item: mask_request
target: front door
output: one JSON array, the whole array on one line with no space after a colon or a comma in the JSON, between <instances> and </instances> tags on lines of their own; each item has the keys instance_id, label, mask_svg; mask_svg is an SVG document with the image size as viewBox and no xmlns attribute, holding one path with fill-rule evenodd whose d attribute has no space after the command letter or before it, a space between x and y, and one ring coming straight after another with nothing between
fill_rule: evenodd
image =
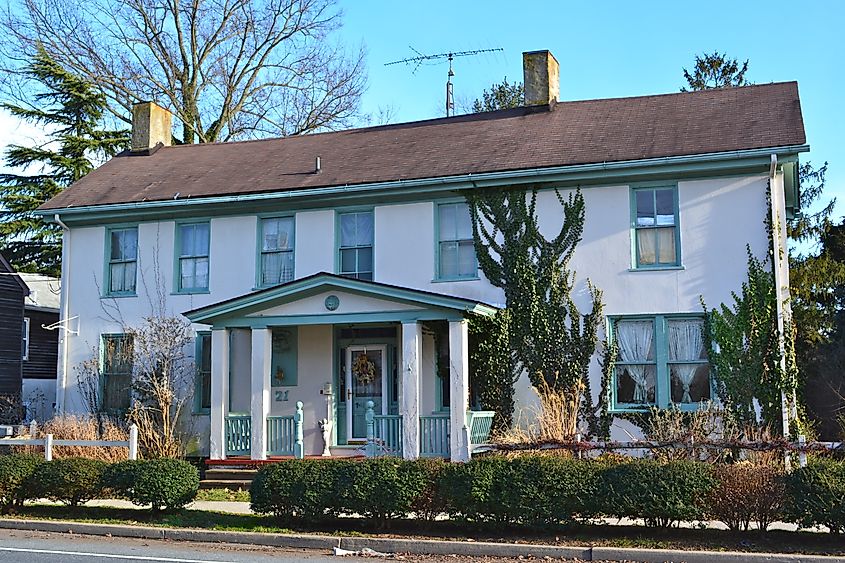
<instances>
[{"instance_id":1,"label":"front door","mask_svg":"<svg viewBox=\"0 0 845 563\"><path fill-rule=\"evenodd\" d=\"M387 414L387 383L386 346L362 346L350 346L346 348L346 392L347 437L348 441L366 439L366 405L368 401L373 401L375 415Z\"/></svg>"}]
</instances>

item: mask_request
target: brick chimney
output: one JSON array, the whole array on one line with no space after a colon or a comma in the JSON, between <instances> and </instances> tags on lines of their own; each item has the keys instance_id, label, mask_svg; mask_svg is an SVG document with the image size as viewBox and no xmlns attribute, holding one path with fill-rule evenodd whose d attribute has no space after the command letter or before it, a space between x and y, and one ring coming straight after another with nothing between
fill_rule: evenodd
<instances>
[{"instance_id":1,"label":"brick chimney","mask_svg":"<svg viewBox=\"0 0 845 563\"><path fill-rule=\"evenodd\" d=\"M532 106L544 105L552 107L558 101L559 91L559 64L550 51L546 50L523 52L525 106Z\"/></svg>"},{"instance_id":2,"label":"brick chimney","mask_svg":"<svg viewBox=\"0 0 845 563\"><path fill-rule=\"evenodd\" d=\"M131 151L136 152L154 150L157 145L170 146L172 135L172 113L153 102L141 102L133 105L132 112Z\"/></svg>"}]
</instances>

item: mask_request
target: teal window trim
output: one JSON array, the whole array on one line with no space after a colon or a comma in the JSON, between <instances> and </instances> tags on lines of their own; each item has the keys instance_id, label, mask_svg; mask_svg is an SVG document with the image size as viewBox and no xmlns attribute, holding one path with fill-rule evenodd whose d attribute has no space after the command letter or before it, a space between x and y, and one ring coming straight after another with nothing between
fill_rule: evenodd
<instances>
[{"instance_id":1,"label":"teal window trim","mask_svg":"<svg viewBox=\"0 0 845 563\"><path fill-rule=\"evenodd\" d=\"M335 272L339 275L367 281L367 277L360 277L360 275L370 273L369 281L375 280L375 262L376 258L375 247L376 232L375 213L375 207L362 207L356 208L347 208L335 210L335 249L336 267ZM360 245L356 246L350 245L344 246L342 243L342 232L341 223L343 215L356 214L367 213L372 214L373 228L373 235L371 245ZM359 250L368 248L371 250L372 262L370 271L364 270L359 270L356 257L356 272L343 272L342 265L342 250Z\"/></svg>"},{"instance_id":2,"label":"teal window trim","mask_svg":"<svg viewBox=\"0 0 845 563\"><path fill-rule=\"evenodd\" d=\"M99 403L98 407L100 412L112 414L121 414L125 412L131 404L132 397L131 390L131 384L133 369L131 355L128 364L128 370L124 373L115 374L108 361L106 350L109 346L109 342L115 341L116 342L120 341L128 343L124 346L133 346L133 340L131 335L123 333L105 333L100 336L99 362L100 370L100 375L98 384L99 388ZM114 408L110 408L106 407L107 399L106 395L108 387L107 383L107 379L113 376L127 376L129 380L127 388L128 397L125 406Z\"/></svg>"},{"instance_id":3,"label":"teal window trim","mask_svg":"<svg viewBox=\"0 0 845 563\"><path fill-rule=\"evenodd\" d=\"M679 206L679 192L677 182L665 183L631 184L629 198L630 210L631 252L632 267L629 271L661 270L683 269L682 258L681 232ZM638 237L640 231L656 229L660 227L656 222L656 191L661 190L667 190L671 189L673 194L674 232L675 260L670 263L640 264L638 248ZM655 226L639 226L637 219L637 194L644 191L652 191L655 199ZM655 237L656 244L655 249L655 260L659 261L659 239Z\"/></svg>"},{"instance_id":4,"label":"teal window trim","mask_svg":"<svg viewBox=\"0 0 845 563\"><path fill-rule=\"evenodd\" d=\"M210 261L211 239L211 221L208 219L193 219L193 220L175 221L174 244L174 294L199 294L210 293L210 286L211 268ZM207 226L207 251L205 254L199 253L182 255L182 228L185 227L199 226L202 225ZM198 260L204 258L208 263L206 281L205 286L187 287L182 287L182 274L183 260Z\"/></svg>"},{"instance_id":5,"label":"teal window trim","mask_svg":"<svg viewBox=\"0 0 845 563\"><path fill-rule=\"evenodd\" d=\"M138 223L131 224L119 224L110 226L105 229L104 248L104 274L103 278L104 282L101 293L101 297L107 297L111 298L120 297L137 297L137 275L138 271L137 264L138 260L139 240ZM112 259L112 234L118 232L135 232L135 258L130 260L125 257L121 259ZM112 290L112 267L122 265L127 269L131 263L134 268L134 287L130 290Z\"/></svg>"},{"instance_id":6,"label":"teal window trim","mask_svg":"<svg viewBox=\"0 0 845 563\"><path fill-rule=\"evenodd\" d=\"M693 313L670 313L662 314L613 315L606 318L606 332L609 340L616 340L615 326L618 321L652 321L655 356L654 361L630 362L616 360L608 391L611 413L645 412L654 407L662 409L673 408L687 412L699 410L705 402L675 403L671 401L671 380L670 365L687 364L701 365L707 362L709 367L709 389L710 401L714 400L716 392L713 367L706 361L670 361L668 355L668 321L689 319L705 321L703 314ZM641 404L619 402L617 395L618 389L617 380L619 372L616 366L630 365L654 364L656 369L655 382L655 403Z\"/></svg>"},{"instance_id":7,"label":"teal window trim","mask_svg":"<svg viewBox=\"0 0 845 563\"><path fill-rule=\"evenodd\" d=\"M210 414L211 361L210 360L211 355L209 352L209 364L207 370L203 369L204 346L208 345L210 353L210 348L212 344L211 331L197 331L195 342L195 376L194 389L193 414ZM209 395L209 403L207 407L203 405L203 378L208 377Z\"/></svg>"},{"instance_id":8,"label":"teal window trim","mask_svg":"<svg viewBox=\"0 0 845 563\"><path fill-rule=\"evenodd\" d=\"M296 213L288 214L261 214L257 215L256 239L256 268L255 289L263 289L291 281L296 278L295 264L296 250ZM263 246L265 221L278 220L291 218L292 226L291 241L289 245L289 249L270 251L264 251ZM293 266L290 279L285 279L276 283L264 283L263 258L264 254L272 254L275 253L290 253L292 258Z\"/></svg>"},{"instance_id":9,"label":"teal window trim","mask_svg":"<svg viewBox=\"0 0 845 563\"><path fill-rule=\"evenodd\" d=\"M435 274L433 282L466 281L471 281L480 279L478 273L478 266L477 257L473 248L473 257L475 264L474 273L470 275L465 275L445 276L441 274L442 266L441 244L446 243L459 243L469 241L474 244L474 238L464 239L444 239L441 237L440 210L444 206L464 204L468 206L468 202L463 198L450 199L441 200L434 203L434 230L435 262L434 266Z\"/></svg>"}]
</instances>

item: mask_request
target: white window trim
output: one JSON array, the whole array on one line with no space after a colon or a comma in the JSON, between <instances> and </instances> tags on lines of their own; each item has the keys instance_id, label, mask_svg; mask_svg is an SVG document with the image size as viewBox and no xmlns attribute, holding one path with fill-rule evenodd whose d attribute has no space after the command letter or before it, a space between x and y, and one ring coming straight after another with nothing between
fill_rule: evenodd
<instances>
[{"instance_id":1,"label":"white window trim","mask_svg":"<svg viewBox=\"0 0 845 563\"><path fill-rule=\"evenodd\" d=\"M22 361L28 361L29 357L30 341L30 329L31 323L29 317L23 317L23 333L22 337L23 343L23 348Z\"/></svg>"}]
</instances>

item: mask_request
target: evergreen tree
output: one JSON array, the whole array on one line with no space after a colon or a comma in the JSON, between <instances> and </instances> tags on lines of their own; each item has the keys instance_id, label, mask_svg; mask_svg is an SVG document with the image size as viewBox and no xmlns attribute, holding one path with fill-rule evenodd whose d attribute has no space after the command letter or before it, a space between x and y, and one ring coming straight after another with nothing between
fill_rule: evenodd
<instances>
[{"instance_id":1,"label":"evergreen tree","mask_svg":"<svg viewBox=\"0 0 845 563\"><path fill-rule=\"evenodd\" d=\"M524 88L521 82L509 83L506 76L501 84L494 83L489 90L485 89L482 94L482 98L475 100L472 105L472 111L476 113L485 112L517 107L524 105Z\"/></svg>"},{"instance_id":2,"label":"evergreen tree","mask_svg":"<svg viewBox=\"0 0 845 563\"><path fill-rule=\"evenodd\" d=\"M684 67L683 72L689 87L682 87L681 92L746 86L752 84L744 78L748 68L749 61L747 60L740 65L737 60L728 58L726 54L715 51L711 53L705 53L701 55L696 55L695 64L691 73Z\"/></svg>"},{"instance_id":3,"label":"evergreen tree","mask_svg":"<svg viewBox=\"0 0 845 563\"><path fill-rule=\"evenodd\" d=\"M43 128L47 135L46 142L30 147L10 145L5 154L7 167L19 169L20 174L0 174L0 250L19 271L36 272L54 276L60 276L61 243L60 228L48 224L32 213L36 208L91 171L95 165L128 146L128 132L102 130L100 126L106 106L105 98L91 85L63 68L46 54L41 48L26 69L26 75L39 84L40 90L34 97L32 108L2 102L0 106L14 116Z\"/></svg>"}]
</instances>

